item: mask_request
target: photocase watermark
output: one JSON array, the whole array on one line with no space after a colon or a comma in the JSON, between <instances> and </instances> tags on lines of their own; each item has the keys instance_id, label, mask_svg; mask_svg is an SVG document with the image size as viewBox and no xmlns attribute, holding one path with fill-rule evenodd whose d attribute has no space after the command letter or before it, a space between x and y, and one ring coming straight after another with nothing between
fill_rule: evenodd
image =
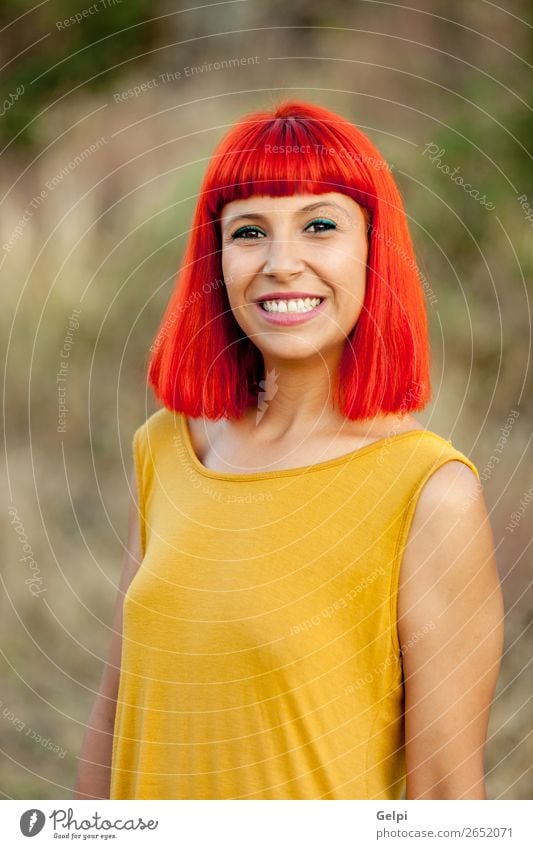
<instances>
[{"instance_id":1,"label":"photocase watermark","mask_svg":"<svg viewBox=\"0 0 533 849\"><path fill-rule=\"evenodd\" d=\"M35 560L32 549L16 507L12 506L7 509L11 517L11 523L19 539L24 555L20 560L27 564L28 568L32 572L32 576L25 579L25 583L28 587L31 594L36 597L47 591L47 588L42 586L43 581L38 564Z\"/></svg>"},{"instance_id":2,"label":"photocase watermark","mask_svg":"<svg viewBox=\"0 0 533 849\"><path fill-rule=\"evenodd\" d=\"M138 830L143 831L147 829L152 831L158 828L158 820L144 820L141 816L129 818L123 816L115 820L108 819L97 812L92 813L81 820L75 820L73 808L66 809L54 809L49 816L53 826L54 838L87 839L85 838L116 839L118 835L114 832L130 832ZM75 833L79 831L83 834ZM90 832L86 834L82 832Z\"/></svg>"},{"instance_id":3,"label":"photocase watermark","mask_svg":"<svg viewBox=\"0 0 533 849\"><path fill-rule=\"evenodd\" d=\"M25 730L25 736L34 741L46 749L51 751L59 757L64 758L68 751L57 744L56 744L48 737L44 737L29 726L19 717L0 699L0 708L2 708L1 716L6 721L12 724L20 734Z\"/></svg>"},{"instance_id":4,"label":"photocase watermark","mask_svg":"<svg viewBox=\"0 0 533 849\"><path fill-rule=\"evenodd\" d=\"M511 513L511 521L506 525L506 529L509 533L513 533L514 531L519 525L528 507L533 500L533 483L522 496L519 503L519 509Z\"/></svg>"},{"instance_id":5,"label":"photocase watermark","mask_svg":"<svg viewBox=\"0 0 533 849\"><path fill-rule=\"evenodd\" d=\"M352 694L374 682L376 678L381 676L389 666L397 663L398 658L390 653L386 659L371 670L367 671L364 675L359 677L351 684L347 685L343 690L346 695ZM434 621L429 621L414 632L406 642L401 645L400 652L402 656L425 636L436 628Z\"/></svg>"},{"instance_id":6,"label":"photocase watermark","mask_svg":"<svg viewBox=\"0 0 533 849\"><path fill-rule=\"evenodd\" d=\"M49 195L62 180L90 156L104 145L108 143L108 139L101 136L98 140L86 148L71 160L55 175L45 183L45 188L42 189L39 194L34 196L23 213L8 240L3 245L3 249L8 254L20 238L29 222L32 218L36 209L38 209Z\"/></svg>"},{"instance_id":7,"label":"photocase watermark","mask_svg":"<svg viewBox=\"0 0 533 849\"><path fill-rule=\"evenodd\" d=\"M115 820L108 819L96 811L88 817L79 820L75 819L73 808L63 809L55 809L46 817L41 809L31 808L23 813L20 818L20 831L26 837L33 837L40 833L46 824L48 818L52 827L54 839L88 840L97 839L108 840L117 838L124 832L128 833L138 830L143 831L147 829L151 831L158 829L158 820L145 820L141 817L126 818L123 816Z\"/></svg>"},{"instance_id":8,"label":"photocase watermark","mask_svg":"<svg viewBox=\"0 0 533 849\"><path fill-rule=\"evenodd\" d=\"M495 204L487 200L486 195L480 195L480 192L469 183L464 181L463 176L456 174L460 169L460 165L451 170L449 165L442 163L441 157L447 152L444 148L440 148L437 144L431 142L426 144L422 155L428 154L428 159L443 173L448 176L453 182L462 187L464 191L477 201L485 208L491 212L495 208Z\"/></svg>"},{"instance_id":9,"label":"photocase watermark","mask_svg":"<svg viewBox=\"0 0 533 849\"><path fill-rule=\"evenodd\" d=\"M408 254L404 248L393 240L390 236L385 237L380 229L370 226L371 235L371 239L377 239L384 242L390 249L397 253L406 264L409 269L416 272L424 290L426 296L431 306L439 302L427 279L421 272L416 263Z\"/></svg>"},{"instance_id":10,"label":"photocase watermark","mask_svg":"<svg viewBox=\"0 0 533 849\"><path fill-rule=\"evenodd\" d=\"M56 375L56 386L58 405L58 419L57 432L66 433L66 417L68 410L66 403L66 399L67 391L66 387L69 365L68 359L74 342L74 332L80 327L78 319L81 313L80 309L74 308L68 319L68 326L60 353L61 358L58 371Z\"/></svg>"},{"instance_id":11,"label":"photocase watermark","mask_svg":"<svg viewBox=\"0 0 533 849\"><path fill-rule=\"evenodd\" d=\"M3 117L24 92L26 87L22 84L17 87L15 93L10 93L4 100L0 112L0 117Z\"/></svg>"},{"instance_id":12,"label":"photocase watermark","mask_svg":"<svg viewBox=\"0 0 533 849\"><path fill-rule=\"evenodd\" d=\"M98 0L93 4L78 12L72 16L64 20L56 21L55 25L58 30L63 30L80 23L85 19L106 9L121 4L123 0Z\"/></svg>"},{"instance_id":13,"label":"photocase watermark","mask_svg":"<svg viewBox=\"0 0 533 849\"><path fill-rule=\"evenodd\" d=\"M173 436L173 442L177 454L185 469L186 474L195 489L201 489L202 493L223 504L233 504L238 505L262 503L273 500L273 496L271 492L261 492L251 491L247 493L231 493L218 491L207 483L198 471L191 466L190 459L180 436Z\"/></svg>"},{"instance_id":14,"label":"photocase watermark","mask_svg":"<svg viewBox=\"0 0 533 849\"><path fill-rule=\"evenodd\" d=\"M268 408L268 402L274 397L278 390L277 379L279 376L274 368L273 370L267 371L266 378L261 380L259 383L261 389L258 393L258 410L256 414L256 426Z\"/></svg>"},{"instance_id":15,"label":"photocase watermark","mask_svg":"<svg viewBox=\"0 0 533 849\"><path fill-rule=\"evenodd\" d=\"M135 98L151 90L170 83L208 73L231 69L260 63L262 59L258 56L247 56L245 57L235 57L207 63L201 65L185 66L181 69L162 73L157 76L125 90L113 94L114 103L124 102L131 98Z\"/></svg>"},{"instance_id":16,"label":"photocase watermark","mask_svg":"<svg viewBox=\"0 0 533 849\"><path fill-rule=\"evenodd\" d=\"M295 635L308 630L318 625L325 619L331 618L337 611L347 608L349 602L354 600L360 593L375 581L377 577L385 575L385 570L382 565L367 575L354 587L342 596L338 597L335 601L323 608L321 612L299 623L292 626L289 630L290 635Z\"/></svg>"},{"instance_id":17,"label":"photocase watermark","mask_svg":"<svg viewBox=\"0 0 533 849\"><path fill-rule=\"evenodd\" d=\"M504 424L500 429L500 436L493 450L493 451L484 468L479 475L479 480L476 479L476 486L468 499L463 504L461 509L464 513L473 501L478 497L479 493L483 488L481 481L485 482L490 479L495 468L500 462L501 457L510 435L514 424L520 415L519 411L511 410Z\"/></svg>"},{"instance_id":18,"label":"photocase watermark","mask_svg":"<svg viewBox=\"0 0 533 849\"><path fill-rule=\"evenodd\" d=\"M533 226L533 210L529 202L527 195L523 194L517 197L521 207L525 214L525 219L529 224Z\"/></svg>"}]
</instances>

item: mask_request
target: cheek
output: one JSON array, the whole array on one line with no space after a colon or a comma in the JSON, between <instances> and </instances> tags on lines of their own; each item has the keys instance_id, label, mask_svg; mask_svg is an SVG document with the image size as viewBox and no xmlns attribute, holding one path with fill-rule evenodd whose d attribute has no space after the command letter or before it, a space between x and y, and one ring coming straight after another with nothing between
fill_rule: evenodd
<instances>
[{"instance_id":1,"label":"cheek","mask_svg":"<svg viewBox=\"0 0 533 849\"><path fill-rule=\"evenodd\" d=\"M359 254L348 256L346 255L335 265L330 266L330 273L335 275L334 279L340 283L342 287L342 295L344 299L353 302L364 300L366 286L367 270L366 257Z\"/></svg>"},{"instance_id":2,"label":"cheek","mask_svg":"<svg viewBox=\"0 0 533 849\"><path fill-rule=\"evenodd\" d=\"M222 275L229 305L239 323L244 319L246 321L244 302L250 276L242 266L243 264L239 262L233 257L222 258Z\"/></svg>"},{"instance_id":3,"label":"cheek","mask_svg":"<svg viewBox=\"0 0 533 849\"><path fill-rule=\"evenodd\" d=\"M226 280L230 278L230 272L231 262L228 256L226 251L223 250L221 254L221 266L223 278Z\"/></svg>"},{"instance_id":4,"label":"cheek","mask_svg":"<svg viewBox=\"0 0 533 849\"><path fill-rule=\"evenodd\" d=\"M253 273L250 266L250 262L246 260L246 257L240 256L234 253L223 251L221 263L222 269L222 274L230 297L236 299L240 297L241 290L245 285L247 280Z\"/></svg>"},{"instance_id":5,"label":"cheek","mask_svg":"<svg viewBox=\"0 0 533 849\"><path fill-rule=\"evenodd\" d=\"M310 257L310 261L327 276L328 270L330 275L334 274L337 279L342 279L344 286L349 280L359 283L360 279L365 276L368 253L367 243L359 242L354 243L353 237L340 239L334 244L326 246L322 245L319 250Z\"/></svg>"},{"instance_id":6,"label":"cheek","mask_svg":"<svg viewBox=\"0 0 533 849\"><path fill-rule=\"evenodd\" d=\"M343 330L350 331L359 318L364 307L366 292L367 266L360 256L354 256L349 261L345 261L342 266L335 270L337 274L336 279L339 288L337 293Z\"/></svg>"}]
</instances>

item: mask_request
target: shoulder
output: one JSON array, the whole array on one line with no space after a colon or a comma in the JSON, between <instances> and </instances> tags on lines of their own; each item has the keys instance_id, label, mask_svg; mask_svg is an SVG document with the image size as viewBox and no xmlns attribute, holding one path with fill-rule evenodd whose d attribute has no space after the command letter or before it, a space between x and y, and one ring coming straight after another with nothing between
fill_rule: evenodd
<instances>
[{"instance_id":1,"label":"shoulder","mask_svg":"<svg viewBox=\"0 0 533 849\"><path fill-rule=\"evenodd\" d=\"M172 441L178 432L180 414L163 407L154 412L133 431L132 444L133 454L139 467L147 472L155 463L157 458L161 456L163 460L167 456L166 452L172 447Z\"/></svg>"},{"instance_id":2,"label":"shoulder","mask_svg":"<svg viewBox=\"0 0 533 849\"><path fill-rule=\"evenodd\" d=\"M483 489L474 467L469 460L465 461L455 456L457 452L450 445L450 457L441 465L430 473L421 488L416 507L415 516L419 521L423 520L446 524L451 514L473 513L472 506L477 503L479 509L483 501ZM437 437L444 442L443 437Z\"/></svg>"},{"instance_id":3,"label":"shoulder","mask_svg":"<svg viewBox=\"0 0 533 849\"><path fill-rule=\"evenodd\" d=\"M437 610L444 609L451 600L461 597L465 600L470 596L465 591L465 586L476 587L493 585L496 573L493 536L483 490L477 475L464 461L451 459L438 468L428 477L419 494L403 551L400 574L400 607L404 616L404 632L418 623L421 608L433 604Z\"/></svg>"},{"instance_id":4,"label":"shoulder","mask_svg":"<svg viewBox=\"0 0 533 849\"><path fill-rule=\"evenodd\" d=\"M449 444L449 457L427 476L419 490L414 512L407 536L404 561L418 560L438 542L442 545L447 540L446 548L449 554L452 545L459 549L475 536L481 544L484 537L486 547L490 530L483 488L473 465L467 460L457 459L455 450Z\"/></svg>"},{"instance_id":5,"label":"shoulder","mask_svg":"<svg viewBox=\"0 0 533 849\"><path fill-rule=\"evenodd\" d=\"M161 407L150 415L135 431L133 437L134 450L154 461L157 454L162 456L163 460L167 456L166 452L171 449L176 440L182 443L182 435L181 428L186 426L195 452L199 457L203 457L208 445L213 444L216 434L216 427L221 423L217 420L212 420L202 417L191 417L182 412Z\"/></svg>"},{"instance_id":6,"label":"shoulder","mask_svg":"<svg viewBox=\"0 0 533 849\"><path fill-rule=\"evenodd\" d=\"M170 410L166 407L162 407L150 414L145 421L138 426L133 435L134 440L151 439L167 432L171 429L176 429L178 425L178 418L182 414Z\"/></svg>"}]
</instances>

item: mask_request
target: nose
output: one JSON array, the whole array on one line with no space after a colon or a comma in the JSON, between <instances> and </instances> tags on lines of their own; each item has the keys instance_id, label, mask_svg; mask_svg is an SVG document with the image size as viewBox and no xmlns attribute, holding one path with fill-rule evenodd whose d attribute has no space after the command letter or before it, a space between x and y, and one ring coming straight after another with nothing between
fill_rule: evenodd
<instances>
[{"instance_id":1,"label":"nose","mask_svg":"<svg viewBox=\"0 0 533 849\"><path fill-rule=\"evenodd\" d=\"M299 255L298 243L287 238L278 238L272 240L268 248L268 252L263 269L264 273L280 279L287 278L299 273L304 269L304 265Z\"/></svg>"}]
</instances>

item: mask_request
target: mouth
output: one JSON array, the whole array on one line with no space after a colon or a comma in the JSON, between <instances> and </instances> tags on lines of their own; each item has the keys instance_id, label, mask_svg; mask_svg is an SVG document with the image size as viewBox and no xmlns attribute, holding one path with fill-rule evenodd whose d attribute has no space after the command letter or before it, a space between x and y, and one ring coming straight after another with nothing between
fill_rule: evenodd
<instances>
[{"instance_id":1,"label":"mouth","mask_svg":"<svg viewBox=\"0 0 533 849\"><path fill-rule=\"evenodd\" d=\"M258 299L254 302L258 305L265 311L271 313L297 313L301 314L317 308L325 299L324 297L311 295L299 295L290 297L270 297Z\"/></svg>"},{"instance_id":2,"label":"mouth","mask_svg":"<svg viewBox=\"0 0 533 849\"><path fill-rule=\"evenodd\" d=\"M306 296L302 298L281 298L255 301L254 305L258 312L266 321L279 325L293 325L308 321L318 315L324 308L327 302L327 298L316 296Z\"/></svg>"}]
</instances>

